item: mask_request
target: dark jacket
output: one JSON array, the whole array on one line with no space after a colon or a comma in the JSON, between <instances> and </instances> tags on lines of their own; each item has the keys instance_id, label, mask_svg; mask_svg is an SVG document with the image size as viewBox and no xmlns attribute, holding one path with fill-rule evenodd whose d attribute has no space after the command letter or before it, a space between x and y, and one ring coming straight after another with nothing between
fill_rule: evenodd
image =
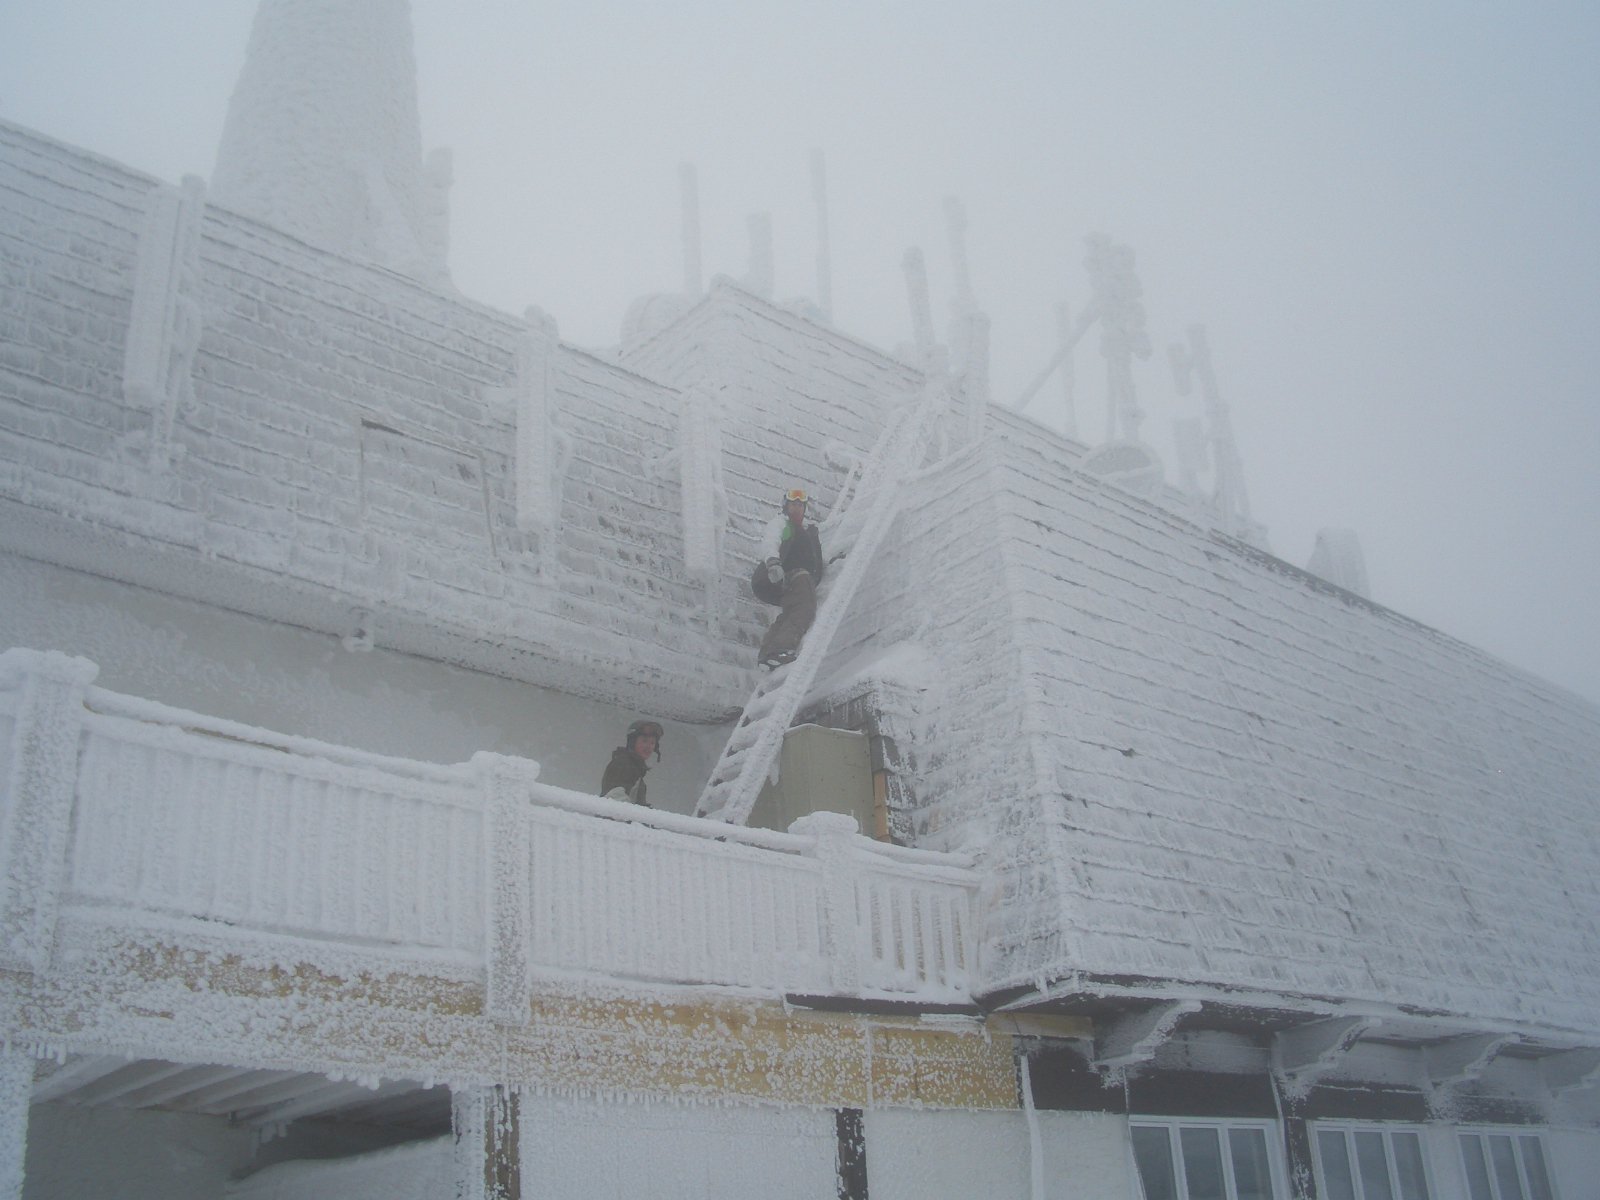
<instances>
[{"instance_id":1,"label":"dark jacket","mask_svg":"<svg viewBox=\"0 0 1600 1200\"><path fill-rule=\"evenodd\" d=\"M648 768L643 758L627 747L617 747L604 770L600 786L600 794L604 796L614 788L622 788L632 802L647 806L645 778Z\"/></svg>"},{"instance_id":2,"label":"dark jacket","mask_svg":"<svg viewBox=\"0 0 1600 1200\"><path fill-rule=\"evenodd\" d=\"M786 573L802 570L810 572L814 584L821 584L826 564L822 554L818 530L815 525L809 525L781 541L779 554L780 562Z\"/></svg>"}]
</instances>

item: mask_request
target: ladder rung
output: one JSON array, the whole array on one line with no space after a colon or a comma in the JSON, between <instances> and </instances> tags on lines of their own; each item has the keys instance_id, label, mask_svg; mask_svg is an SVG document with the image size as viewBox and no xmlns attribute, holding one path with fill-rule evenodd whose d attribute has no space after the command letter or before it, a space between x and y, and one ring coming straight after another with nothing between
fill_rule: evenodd
<instances>
[{"instance_id":1,"label":"ladder rung","mask_svg":"<svg viewBox=\"0 0 1600 1200\"><path fill-rule=\"evenodd\" d=\"M771 693L758 696L750 701L741 720L736 728L741 730L760 723L772 710L775 706L776 702Z\"/></svg>"}]
</instances>

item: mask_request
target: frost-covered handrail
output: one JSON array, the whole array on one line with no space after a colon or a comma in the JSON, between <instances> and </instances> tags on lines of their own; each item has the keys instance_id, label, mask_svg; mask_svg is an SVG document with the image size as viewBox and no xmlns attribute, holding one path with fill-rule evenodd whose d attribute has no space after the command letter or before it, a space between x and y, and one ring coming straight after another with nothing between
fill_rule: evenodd
<instances>
[{"instance_id":1,"label":"frost-covered handrail","mask_svg":"<svg viewBox=\"0 0 1600 1200\"><path fill-rule=\"evenodd\" d=\"M464 765L441 764L374 753L306 737L280 733L100 688L90 686L85 693L85 705L91 713L139 721L225 740L242 747L254 746L277 752L286 752L340 764L447 782L462 782Z\"/></svg>"},{"instance_id":2,"label":"frost-covered handrail","mask_svg":"<svg viewBox=\"0 0 1600 1200\"><path fill-rule=\"evenodd\" d=\"M0 770L15 783L0 800L0 969L49 971L58 916L100 927L161 929L164 937L223 943L274 938L286 955L342 946L425 967L449 962L487 979L489 1015L508 1024L527 1020L535 981L555 977L735 986L775 992L966 1000L976 979L974 915L977 879L967 859L887 846L858 836L852 819L819 812L784 834L652 810L544 784L533 761L486 753L455 766L418 762L260 729L93 687L94 664L57 654L12 651L0 656Z\"/></svg>"},{"instance_id":3,"label":"frost-covered handrail","mask_svg":"<svg viewBox=\"0 0 1600 1200\"><path fill-rule=\"evenodd\" d=\"M271 752L290 752L333 763L458 784L472 782L472 764L443 764L379 754L303 736L280 733L91 686L85 692L85 704L91 713L140 721L223 739L243 748L256 747ZM696 836L754 845L788 853L807 853L814 840L803 835L741 826L730 828L726 823L635 805L536 781L526 791L532 803L613 819L643 824ZM856 851L889 860L940 868L962 869L974 866L973 856L956 853L929 851L863 838ZM0 715L5 712L9 693L0 690Z\"/></svg>"}]
</instances>

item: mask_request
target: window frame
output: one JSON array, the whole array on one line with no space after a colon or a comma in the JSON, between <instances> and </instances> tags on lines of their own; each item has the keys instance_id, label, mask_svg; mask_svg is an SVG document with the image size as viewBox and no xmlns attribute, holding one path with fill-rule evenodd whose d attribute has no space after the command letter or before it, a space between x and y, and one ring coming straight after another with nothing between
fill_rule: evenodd
<instances>
[{"instance_id":1,"label":"window frame","mask_svg":"<svg viewBox=\"0 0 1600 1200\"><path fill-rule=\"evenodd\" d=\"M1470 1189L1471 1179L1467 1154L1467 1138L1482 1139L1483 1158L1491 1191L1492 1200L1539 1200L1531 1186L1521 1138L1533 1138L1538 1144L1550 1200L1561 1200L1561 1194L1551 1163L1550 1149L1544 1128L1539 1126L1502 1126L1473 1125L1455 1127L1457 1154L1464 1186ZM1511 1144L1523 1197L1504 1197L1493 1167L1493 1158L1488 1152L1487 1138L1504 1136Z\"/></svg>"},{"instance_id":2,"label":"window frame","mask_svg":"<svg viewBox=\"0 0 1600 1200\"><path fill-rule=\"evenodd\" d=\"M1239 1200L1228 1133L1234 1130L1246 1130L1261 1133L1265 1142L1269 1183L1273 1200L1288 1197L1284 1144L1281 1123L1274 1119L1252 1118L1172 1117L1140 1115L1128 1117L1128 1153L1135 1189L1135 1200L1146 1200L1143 1180L1134 1148L1133 1130L1140 1127L1161 1129L1166 1133L1177 1192L1177 1200L1189 1200L1187 1168L1183 1158L1180 1134L1185 1129L1202 1129L1217 1132L1227 1200Z\"/></svg>"},{"instance_id":3,"label":"window frame","mask_svg":"<svg viewBox=\"0 0 1600 1200\"><path fill-rule=\"evenodd\" d=\"M1439 1200L1440 1195L1430 1153L1429 1126L1413 1122L1340 1119L1315 1119L1307 1123L1318 1196L1329 1196L1320 1135L1324 1132L1341 1134L1345 1139L1349 1166L1357 1200L1366 1200L1366 1187L1361 1177L1354 1139L1357 1133L1379 1134L1383 1139L1386 1165L1391 1196L1401 1198L1399 1163L1391 1138L1392 1134L1408 1134L1417 1138L1423 1174L1423 1181L1428 1200Z\"/></svg>"}]
</instances>

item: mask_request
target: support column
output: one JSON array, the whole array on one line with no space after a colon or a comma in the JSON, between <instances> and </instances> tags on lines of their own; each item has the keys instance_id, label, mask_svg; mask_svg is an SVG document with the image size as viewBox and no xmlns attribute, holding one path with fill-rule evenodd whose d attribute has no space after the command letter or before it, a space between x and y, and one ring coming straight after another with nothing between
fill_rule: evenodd
<instances>
[{"instance_id":1,"label":"support column","mask_svg":"<svg viewBox=\"0 0 1600 1200\"><path fill-rule=\"evenodd\" d=\"M510 1026L526 1025L531 1015L532 978L530 845L531 841L528 789L541 769L536 761L479 751L471 761L480 778L485 800L486 826L486 876L488 889L486 944L486 1013L497 1023Z\"/></svg>"},{"instance_id":2,"label":"support column","mask_svg":"<svg viewBox=\"0 0 1600 1200\"><path fill-rule=\"evenodd\" d=\"M516 1092L503 1085L459 1091L453 1096L453 1118L457 1191L457 1200L521 1200L520 1121L521 1102Z\"/></svg>"},{"instance_id":3,"label":"support column","mask_svg":"<svg viewBox=\"0 0 1600 1200\"><path fill-rule=\"evenodd\" d=\"M791 823L790 832L815 838L813 853L821 866L822 884L823 948L829 962L831 987L834 995L856 995L860 992L862 967L856 903L857 867L852 857L851 841L860 830L854 818L843 814L818 810Z\"/></svg>"},{"instance_id":4,"label":"support column","mask_svg":"<svg viewBox=\"0 0 1600 1200\"><path fill-rule=\"evenodd\" d=\"M0 687L20 682L20 701L12 733L9 785L0 797L0 969L39 972L48 967L54 944L55 924L66 868L72 808L77 788L80 746L84 719L84 693L98 672L96 664L59 653L12 649L0 655Z\"/></svg>"},{"instance_id":5,"label":"support column","mask_svg":"<svg viewBox=\"0 0 1600 1200\"><path fill-rule=\"evenodd\" d=\"M1318 1200L1315 1176L1310 1130L1304 1114L1305 1102L1303 1097L1289 1094L1283 1080L1274 1073L1272 1080L1281 1120L1286 1170L1290 1200Z\"/></svg>"},{"instance_id":6,"label":"support column","mask_svg":"<svg viewBox=\"0 0 1600 1200\"><path fill-rule=\"evenodd\" d=\"M837 1157L837 1200L868 1200L868 1182L863 1110L854 1108L836 1109Z\"/></svg>"},{"instance_id":7,"label":"support column","mask_svg":"<svg viewBox=\"0 0 1600 1200\"><path fill-rule=\"evenodd\" d=\"M7 1049L0 1053L0 1200L21 1200L23 1184L28 1120L35 1063L32 1055L13 1049Z\"/></svg>"}]
</instances>

